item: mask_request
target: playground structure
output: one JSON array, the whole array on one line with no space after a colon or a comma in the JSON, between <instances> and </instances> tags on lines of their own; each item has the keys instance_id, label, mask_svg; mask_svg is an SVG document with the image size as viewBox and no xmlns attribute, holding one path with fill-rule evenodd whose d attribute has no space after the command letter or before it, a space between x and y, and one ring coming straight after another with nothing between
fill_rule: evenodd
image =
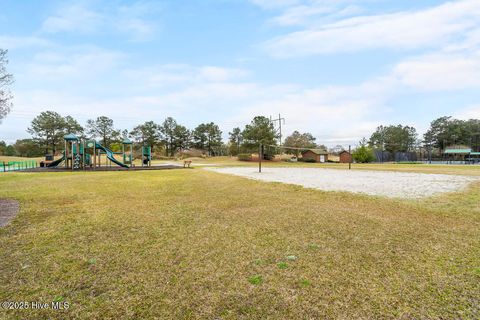
<instances>
[{"instance_id":1,"label":"playground structure","mask_svg":"<svg viewBox=\"0 0 480 320\"><path fill-rule=\"evenodd\" d=\"M151 152L151 147L147 146L143 146L142 149L142 162L141 160L142 166L146 166L150 167L151 165L151 161L152 157Z\"/></svg>"},{"instance_id":2,"label":"playground structure","mask_svg":"<svg viewBox=\"0 0 480 320\"><path fill-rule=\"evenodd\" d=\"M133 156L133 142L130 140L126 138L122 141L122 145L123 163L126 165L133 166L134 157ZM129 146L130 146L130 149L128 153L127 153L125 149Z\"/></svg>"},{"instance_id":3,"label":"playground structure","mask_svg":"<svg viewBox=\"0 0 480 320\"><path fill-rule=\"evenodd\" d=\"M81 139L72 134L66 134L64 138L65 147L61 157L54 161L48 162L44 165L49 168L58 167L63 163L64 169L77 170L96 169L102 166L101 162L102 158L101 156L105 155L105 167L111 167L112 163L122 168L130 168L134 166L133 146L133 142L126 138L122 142L122 152L114 152L110 149L93 139ZM146 165L150 166L151 162L151 147L142 147L142 166ZM121 155L123 162L118 160L114 155Z\"/></svg>"},{"instance_id":4,"label":"playground structure","mask_svg":"<svg viewBox=\"0 0 480 320\"><path fill-rule=\"evenodd\" d=\"M142 146L139 151L141 152L141 165L135 166L134 147L132 141L126 138L121 142L122 146L121 152L115 152L93 139L83 139L78 137L73 134L68 134L64 136L64 149L59 159L54 160L54 154L47 154L44 160L38 163L32 160L26 161L20 161L0 162L0 172L16 171L33 172L56 172L82 170L117 171L124 170L155 170L176 169L183 167L172 163L152 165L152 148L148 146ZM103 154L105 157L105 161L102 165L103 159Z\"/></svg>"}]
</instances>

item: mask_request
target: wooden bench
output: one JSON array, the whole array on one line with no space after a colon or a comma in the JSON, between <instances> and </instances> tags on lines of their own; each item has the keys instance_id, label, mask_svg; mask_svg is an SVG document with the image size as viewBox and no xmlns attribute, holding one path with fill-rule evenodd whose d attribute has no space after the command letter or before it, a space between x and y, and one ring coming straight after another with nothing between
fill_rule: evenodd
<instances>
[{"instance_id":1,"label":"wooden bench","mask_svg":"<svg viewBox=\"0 0 480 320\"><path fill-rule=\"evenodd\" d=\"M184 163L184 168L187 168L188 167L189 169L192 162L191 160L185 160Z\"/></svg>"}]
</instances>

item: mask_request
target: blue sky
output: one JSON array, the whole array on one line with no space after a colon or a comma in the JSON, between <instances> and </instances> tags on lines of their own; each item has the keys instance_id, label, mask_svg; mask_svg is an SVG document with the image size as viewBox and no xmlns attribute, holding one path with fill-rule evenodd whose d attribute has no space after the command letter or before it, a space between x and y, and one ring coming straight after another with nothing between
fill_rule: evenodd
<instances>
[{"instance_id":1,"label":"blue sky","mask_svg":"<svg viewBox=\"0 0 480 320\"><path fill-rule=\"evenodd\" d=\"M0 4L0 48L9 49L9 70L15 75L13 112L0 124L0 140L12 141L29 136L26 130L34 116L44 110L54 110L64 115L70 114L84 124L87 119L103 115L111 117L119 129L129 129L147 120L161 121L170 115L191 129L201 122L213 121L219 124L225 135L235 126L243 127L256 115L274 116L280 113L286 118L284 134L296 130L312 132L319 142L328 145L355 143L364 136L368 136L379 124L397 124L414 125L421 134L433 119L446 115L462 118L480 118L480 0L442 1L318 0L210 0L174 1L25 1L3 0Z\"/></svg>"}]
</instances>

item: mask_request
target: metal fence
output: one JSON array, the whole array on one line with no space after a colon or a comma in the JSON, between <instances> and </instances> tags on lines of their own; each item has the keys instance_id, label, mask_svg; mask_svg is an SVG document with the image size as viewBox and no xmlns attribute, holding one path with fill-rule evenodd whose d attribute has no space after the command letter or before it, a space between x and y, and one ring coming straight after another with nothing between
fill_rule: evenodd
<instances>
[{"instance_id":1,"label":"metal fence","mask_svg":"<svg viewBox=\"0 0 480 320\"><path fill-rule=\"evenodd\" d=\"M36 168L37 166L37 162L35 161L29 160L31 161L16 161L0 162L0 172L6 172L23 170L27 169Z\"/></svg>"},{"instance_id":2,"label":"metal fence","mask_svg":"<svg viewBox=\"0 0 480 320\"><path fill-rule=\"evenodd\" d=\"M438 152L434 153L423 150L418 150L410 152L397 152L393 153L386 151L374 150L374 154L375 160L373 161L378 163L389 162L404 163L413 162L420 163L443 164L480 164L480 156L470 156L454 157L450 157L444 154Z\"/></svg>"}]
</instances>

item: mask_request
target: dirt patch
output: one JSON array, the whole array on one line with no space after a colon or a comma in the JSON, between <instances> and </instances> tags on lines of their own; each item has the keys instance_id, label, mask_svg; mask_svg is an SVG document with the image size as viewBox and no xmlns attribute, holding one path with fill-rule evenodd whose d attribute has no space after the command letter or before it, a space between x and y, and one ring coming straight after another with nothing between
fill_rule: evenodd
<instances>
[{"instance_id":1,"label":"dirt patch","mask_svg":"<svg viewBox=\"0 0 480 320\"><path fill-rule=\"evenodd\" d=\"M0 199L0 227L3 227L10 223L10 222L17 214L19 210L20 206L18 201L9 199Z\"/></svg>"},{"instance_id":2,"label":"dirt patch","mask_svg":"<svg viewBox=\"0 0 480 320\"><path fill-rule=\"evenodd\" d=\"M342 191L397 198L420 198L432 196L441 193L460 191L471 183L480 180L476 177L436 174L410 173L382 171L352 170L321 169L315 168L264 168L262 173L258 173L257 168L249 167L227 167L225 168L204 168L207 170L240 176L256 180L294 184L327 191Z\"/></svg>"}]
</instances>

